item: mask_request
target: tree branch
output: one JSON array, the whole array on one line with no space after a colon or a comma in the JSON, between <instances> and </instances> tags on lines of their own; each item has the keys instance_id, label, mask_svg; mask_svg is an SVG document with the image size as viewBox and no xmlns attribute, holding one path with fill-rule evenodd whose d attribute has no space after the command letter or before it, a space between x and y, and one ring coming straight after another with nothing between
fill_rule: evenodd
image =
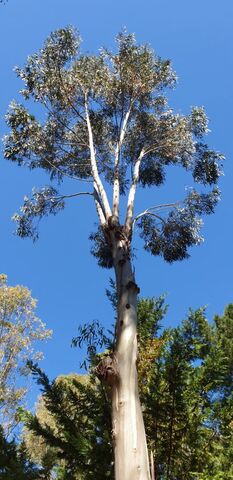
<instances>
[{"instance_id":1,"label":"tree branch","mask_svg":"<svg viewBox=\"0 0 233 480\"><path fill-rule=\"evenodd\" d=\"M160 216L152 212L146 210L140 214L136 216L133 222L133 227L137 221L142 217L145 215L150 215L155 217L159 219L162 223L166 224L165 220Z\"/></svg>"},{"instance_id":2,"label":"tree branch","mask_svg":"<svg viewBox=\"0 0 233 480\"><path fill-rule=\"evenodd\" d=\"M135 162L132 181L128 197L127 210L125 224L126 230L128 234L131 234L132 230L133 218L133 214L135 199L136 192L137 186L139 179L140 166L142 159L143 158L145 154L144 149L142 149L140 154L136 161Z\"/></svg>"},{"instance_id":3,"label":"tree branch","mask_svg":"<svg viewBox=\"0 0 233 480\"><path fill-rule=\"evenodd\" d=\"M51 197L50 199L53 200L61 200L67 198L71 198L84 195L94 196L94 193L88 192L77 192L77 193L65 195L63 195L55 197Z\"/></svg>"},{"instance_id":4,"label":"tree branch","mask_svg":"<svg viewBox=\"0 0 233 480\"><path fill-rule=\"evenodd\" d=\"M93 193L95 200L96 208L100 223L102 226L106 224L106 218L104 212L103 207L100 200L96 185L95 186L95 182L94 185L94 193Z\"/></svg>"},{"instance_id":5,"label":"tree branch","mask_svg":"<svg viewBox=\"0 0 233 480\"><path fill-rule=\"evenodd\" d=\"M86 121L88 130L89 138L89 143L90 155L92 174L95 186L96 186L99 196L103 205L105 216L107 220L112 214L108 199L106 193L99 175L98 170L95 153L95 152L92 129L90 120L88 107L87 100L87 96L85 93L85 103Z\"/></svg>"},{"instance_id":6,"label":"tree branch","mask_svg":"<svg viewBox=\"0 0 233 480\"><path fill-rule=\"evenodd\" d=\"M163 204L157 205L150 207L136 216L133 221L133 227L137 221L143 216L145 215L149 215L153 216L157 218L164 223L165 223L165 221L160 215L156 214L152 211L150 210L153 210L171 207L176 207L182 202L180 201L176 201L178 202Z\"/></svg>"},{"instance_id":7,"label":"tree branch","mask_svg":"<svg viewBox=\"0 0 233 480\"><path fill-rule=\"evenodd\" d=\"M59 173L72 179L73 179L85 182L92 183L92 180L84 179L81 178L76 176L71 175L66 172L63 172L60 168L56 166L51 162L47 159L46 158L46 162L52 166L52 168L53 168L59 172Z\"/></svg>"},{"instance_id":8,"label":"tree branch","mask_svg":"<svg viewBox=\"0 0 233 480\"><path fill-rule=\"evenodd\" d=\"M148 208L147 211L158 209L171 207L175 207L182 203L182 201L178 201L173 203L162 204L156 205Z\"/></svg>"},{"instance_id":9,"label":"tree branch","mask_svg":"<svg viewBox=\"0 0 233 480\"><path fill-rule=\"evenodd\" d=\"M119 177L120 155L121 149L124 139L126 131L127 125L130 115L132 107L132 102L131 102L128 110L125 115L122 125L118 142L117 143L115 151L115 156L114 175L113 196L113 215L117 217L117 220L119 217L119 208L120 190Z\"/></svg>"},{"instance_id":10,"label":"tree branch","mask_svg":"<svg viewBox=\"0 0 233 480\"><path fill-rule=\"evenodd\" d=\"M60 80L61 83L67 99L70 106L79 118L83 121L85 121L85 119L73 104L73 103L70 98L70 97L67 92L67 90L64 84L61 71L60 66L58 68L58 72Z\"/></svg>"}]
</instances>

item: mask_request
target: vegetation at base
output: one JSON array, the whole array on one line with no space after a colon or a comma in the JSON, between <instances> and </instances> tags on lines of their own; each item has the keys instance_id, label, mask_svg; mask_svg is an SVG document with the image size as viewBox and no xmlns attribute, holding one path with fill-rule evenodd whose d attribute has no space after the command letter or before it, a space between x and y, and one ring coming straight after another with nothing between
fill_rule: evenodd
<instances>
[{"instance_id":1,"label":"vegetation at base","mask_svg":"<svg viewBox=\"0 0 233 480\"><path fill-rule=\"evenodd\" d=\"M229 305L222 316L216 316L211 324L207 320L204 308L194 311L190 310L187 316L178 327L160 330L161 324L166 311L163 298L157 299L141 299L138 306L139 328L139 357L138 366L139 382L149 449L153 454L155 474L155 480L231 480L233 475L233 396L233 352L231 339L233 334L233 305ZM43 391L38 407L36 416L26 412L20 412L25 421L24 440L29 458L46 469L50 461L50 474L59 479L75 480L113 478L109 387L104 387L96 378L93 371L101 355L91 355L90 372L82 376L74 374L59 377L51 383L45 374L35 365L31 364L31 369ZM85 326L85 339L88 348L87 326ZM107 336L100 328L98 323L98 329L106 340ZM108 349L102 355L112 354ZM93 330L90 329L92 342ZM108 339L108 347L112 339Z\"/></svg>"},{"instance_id":2,"label":"vegetation at base","mask_svg":"<svg viewBox=\"0 0 233 480\"><path fill-rule=\"evenodd\" d=\"M26 455L24 446L22 443L19 447L14 440L8 440L4 435L2 427L0 427L0 476L1 480L38 480L42 479L46 480L46 478L37 466L28 459L28 455Z\"/></svg>"}]
</instances>

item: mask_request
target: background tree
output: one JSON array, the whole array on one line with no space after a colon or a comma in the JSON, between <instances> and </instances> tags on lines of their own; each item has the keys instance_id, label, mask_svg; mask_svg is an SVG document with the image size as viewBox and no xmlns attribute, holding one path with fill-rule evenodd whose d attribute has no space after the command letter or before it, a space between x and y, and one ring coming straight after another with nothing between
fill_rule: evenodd
<instances>
[{"instance_id":1,"label":"background tree","mask_svg":"<svg viewBox=\"0 0 233 480\"><path fill-rule=\"evenodd\" d=\"M57 468L62 468L62 461L58 460L58 450L55 446L50 446L42 436L37 436L31 431L26 428L23 428L22 433L22 437L26 452L28 458L36 464L41 466L46 473L46 477L48 480L54 478L54 470L59 462L59 467ZM36 405L36 414L39 421L41 425L54 430L57 434L58 430L56 427L56 422L54 418L47 408L46 408L43 396L40 396ZM23 414L24 416L24 410L18 408L18 416L20 419Z\"/></svg>"},{"instance_id":2,"label":"background tree","mask_svg":"<svg viewBox=\"0 0 233 480\"><path fill-rule=\"evenodd\" d=\"M16 408L22 400L27 390L25 382L25 377L30 371L26 368L26 362L30 359L38 360L41 356L41 352L35 350L34 346L37 341L47 339L51 334L51 330L46 330L45 325L35 314L36 302L31 296L31 292L25 287L20 286L12 287L7 285L7 279L6 275L0 275L0 363L1 367L0 372L0 422L4 428L5 433L9 432L14 425Z\"/></svg>"},{"instance_id":3,"label":"background tree","mask_svg":"<svg viewBox=\"0 0 233 480\"><path fill-rule=\"evenodd\" d=\"M228 336L233 326L233 314L232 304L227 307L223 316L215 318L215 323L209 323L206 318L204 309L189 312L185 320L176 328L159 331L166 309L163 298L158 299L141 299L138 306L139 354L138 370L140 390L153 470L153 478L157 480L221 480L229 480L232 476L233 430L232 421L232 393L233 389L232 366L232 346ZM43 465L43 459L48 453L48 448L53 449L53 465L61 466L56 478L71 478L77 479L102 478L113 478L112 464L113 456L110 440L111 436L109 387L98 382L95 375L83 376L72 375L61 377L58 381L51 384L37 367L33 367L36 376L43 389L42 415L40 402L36 418L28 414L27 421L28 429L24 437L29 458ZM94 335L102 344L103 334L97 323L83 326L77 338L78 342L87 341L88 351L91 355L91 371L97 367L99 355L94 356ZM71 428L66 418L72 419ZM38 438L43 448L38 449ZM109 355L109 351L105 351L104 356Z\"/></svg>"},{"instance_id":4,"label":"background tree","mask_svg":"<svg viewBox=\"0 0 233 480\"><path fill-rule=\"evenodd\" d=\"M42 471L31 462L30 462L25 454L24 450L23 445L18 446L13 439L10 441L5 438L2 428L0 426L0 472L1 480L40 480L48 478L44 476Z\"/></svg>"},{"instance_id":5,"label":"background tree","mask_svg":"<svg viewBox=\"0 0 233 480\"><path fill-rule=\"evenodd\" d=\"M142 367L139 363L139 377L141 384L142 399L145 420L148 436L148 443L154 457L154 478L158 480L174 480L178 478L182 480L232 478L232 446L233 438L232 419L233 415L232 400L233 383L232 366L232 346L228 339L232 335L233 319L232 305L228 305L222 317L216 316L213 323L208 323L204 309L189 312L185 320L177 328L165 330L157 339L157 356L155 349L151 351L151 344L153 337L143 335L147 342L139 342L144 347L140 355ZM146 361L145 368L143 364L144 354ZM144 332L148 330L144 321Z\"/></svg>"},{"instance_id":6,"label":"background tree","mask_svg":"<svg viewBox=\"0 0 233 480\"><path fill-rule=\"evenodd\" d=\"M27 427L23 435L27 453L30 459L39 464L47 471L48 478L50 473L52 479L56 473L56 478L71 480L113 478L113 469L111 439L111 413L109 399L101 384L92 376L82 376L73 374L59 377L51 384L45 374L36 366L31 365L31 368L44 392L37 407L37 412L35 417L28 413L25 418Z\"/></svg>"},{"instance_id":7,"label":"background tree","mask_svg":"<svg viewBox=\"0 0 233 480\"><path fill-rule=\"evenodd\" d=\"M201 139L207 132L207 120L203 108L193 108L191 114L186 116L174 114L167 104L164 90L175 85L175 75L168 60L163 61L146 45L137 45L134 36L123 33L118 34L116 54L102 48L99 56L83 55L80 51L80 38L70 27L53 32L39 53L29 57L25 67L16 71L25 84L25 89L21 93L26 100L31 99L45 107L46 117L41 122L21 104L13 103L6 119L11 130L6 139L5 157L33 169L42 168L50 174L51 180L58 182L68 177L87 183L90 188L67 195L58 193L54 186L45 186L41 191L33 190L32 200L26 197L20 214L14 215L18 225L17 233L22 237L29 236L36 240L38 234L34 221L50 213L55 214L63 208L65 198L86 195L93 199L99 219L99 230L90 236L93 241L92 251L101 267L114 268L116 277L118 304L115 347L111 365L101 363L102 377L111 382L112 398L112 429L115 458L115 479L150 479L146 440L138 390L136 366L137 348L137 321L136 308L138 291L131 259L133 234L137 225L145 242L145 249L156 255L162 255L166 261L171 262L188 257L188 247L200 243L201 215L212 213L219 197L219 191L215 186L220 174L219 164L223 156L210 149ZM203 193L192 187L183 201L170 200L165 204L155 204L134 216L135 198L137 187L155 187L165 182L167 165L178 165L191 172L194 181L205 186L212 185L213 189ZM125 212L120 199L125 193L127 197ZM112 185L112 202L110 202L108 184Z\"/></svg>"}]
</instances>

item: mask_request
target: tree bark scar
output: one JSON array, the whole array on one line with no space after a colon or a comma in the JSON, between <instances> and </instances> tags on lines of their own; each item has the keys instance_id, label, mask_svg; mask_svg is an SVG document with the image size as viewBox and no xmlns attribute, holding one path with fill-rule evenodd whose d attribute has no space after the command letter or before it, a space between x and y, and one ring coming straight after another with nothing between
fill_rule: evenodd
<instances>
[{"instance_id":1,"label":"tree bark scar","mask_svg":"<svg viewBox=\"0 0 233 480\"><path fill-rule=\"evenodd\" d=\"M130 309L130 304L128 302L126 305L126 309Z\"/></svg>"},{"instance_id":2,"label":"tree bark scar","mask_svg":"<svg viewBox=\"0 0 233 480\"><path fill-rule=\"evenodd\" d=\"M117 363L115 356L111 357L109 356L105 356L99 363L95 369L95 372L100 381L110 386L116 385L117 384L119 379L119 375Z\"/></svg>"},{"instance_id":3,"label":"tree bark scar","mask_svg":"<svg viewBox=\"0 0 233 480\"><path fill-rule=\"evenodd\" d=\"M136 290L137 293L140 293L140 289L136 283L134 281L130 280L127 284L126 287L127 289L131 289L131 288L135 290Z\"/></svg>"},{"instance_id":4,"label":"tree bark scar","mask_svg":"<svg viewBox=\"0 0 233 480\"><path fill-rule=\"evenodd\" d=\"M123 258L119 260L118 263L118 264L122 266L123 265L126 263L126 259L124 258Z\"/></svg>"},{"instance_id":5,"label":"tree bark scar","mask_svg":"<svg viewBox=\"0 0 233 480\"><path fill-rule=\"evenodd\" d=\"M114 229L118 227L119 225L119 221L116 215L113 215L109 217L108 220L108 225L110 229Z\"/></svg>"}]
</instances>

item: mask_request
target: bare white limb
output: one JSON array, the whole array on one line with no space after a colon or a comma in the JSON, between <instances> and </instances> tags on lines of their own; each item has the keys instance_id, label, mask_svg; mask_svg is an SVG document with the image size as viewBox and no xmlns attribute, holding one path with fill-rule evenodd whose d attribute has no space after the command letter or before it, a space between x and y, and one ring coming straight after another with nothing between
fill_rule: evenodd
<instances>
[{"instance_id":1,"label":"bare white limb","mask_svg":"<svg viewBox=\"0 0 233 480\"><path fill-rule=\"evenodd\" d=\"M137 186L139 179L139 175L141 162L145 154L144 149L142 149L141 152L134 165L133 176L129 193L128 197L127 210L125 223L126 231L131 234L132 229L133 219L133 215L135 199L136 192Z\"/></svg>"},{"instance_id":2,"label":"bare white limb","mask_svg":"<svg viewBox=\"0 0 233 480\"><path fill-rule=\"evenodd\" d=\"M106 192L104 188L101 180L99 174L96 159L94 144L92 129L91 123L90 120L87 100L87 96L85 94L85 103L86 121L88 130L89 138L90 158L91 162L91 166L93 179L95 184L100 198L103 205L104 211L107 220L112 214L111 209L109 203Z\"/></svg>"},{"instance_id":3,"label":"bare white limb","mask_svg":"<svg viewBox=\"0 0 233 480\"><path fill-rule=\"evenodd\" d=\"M132 102L129 108L125 115L122 125L118 142L117 143L115 151L114 177L113 194L113 205L112 209L113 215L119 218L119 211L120 189L119 171L120 163L120 157L121 149L124 139L127 127L127 125L130 115L132 106Z\"/></svg>"}]
</instances>

